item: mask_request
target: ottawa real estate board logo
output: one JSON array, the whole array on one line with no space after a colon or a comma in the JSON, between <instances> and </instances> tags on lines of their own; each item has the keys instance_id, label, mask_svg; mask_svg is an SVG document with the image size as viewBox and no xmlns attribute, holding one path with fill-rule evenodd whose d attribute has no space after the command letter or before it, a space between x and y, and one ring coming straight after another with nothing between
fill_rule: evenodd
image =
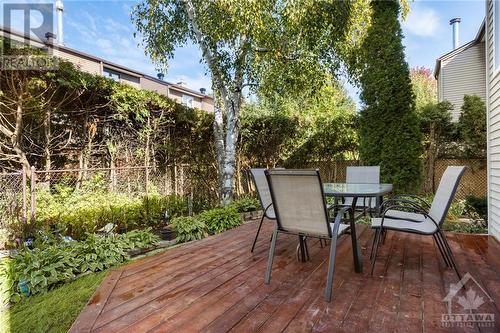
<instances>
[{"instance_id":1,"label":"ottawa real estate board logo","mask_svg":"<svg viewBox=\"0 0 500 333\"><path fill-rule=\"evenodd\" d=\"M483 287L474 279L470 273L466 273L457 284L450 284L450 288L448 293L443 300L447 306L447 313L442 313L441 323L442 327L452 328L453 327L495 327L495 322L494 313L490 313L491 306L493 300Z\"/></svg>"}]
</instances>

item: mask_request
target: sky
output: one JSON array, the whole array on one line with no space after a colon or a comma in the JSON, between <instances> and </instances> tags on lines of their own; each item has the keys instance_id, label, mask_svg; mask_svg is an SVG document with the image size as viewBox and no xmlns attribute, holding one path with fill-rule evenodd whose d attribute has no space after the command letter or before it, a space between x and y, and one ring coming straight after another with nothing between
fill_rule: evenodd
<instances>
[{"instance_id":1,"label":"sky","mask_svg":"<svg viewBox=\"0 0 500 333\"><path fill-rule=\"evenodd\" d=\"M98 0L90 1L64 0L64 42L66 46L88 53L151 75L156 76L155 66L144 52L140 39L134 37L134 27L130 19L130 11L137 1L117 0ZM485 0L432 1L417 0L411 2L411 10L406 20L402 22L407 61L411 67L422 66L434 69L436 58L452 50L452 32L449 20L455 17L461 17L460 32L460 45L474 39L484 18L485 8ZM190 88L197 90L204 87L210 90L211 81L206 68L200 61L201 53L195 45L185 45L176 50L174 58L170 62L166 80L172 82L185 81ZM348 92L358 104L358 90L348 85ZM22 19L12 19L14 29L22 30ZM26 0L0 0L1 3L20 2ZM3 9L0 9L0 15L3 24ZM39 0L32 0L31 2L44 2ZM37 21L35 16L30 20Z\"/></svg>"}]
</instances>

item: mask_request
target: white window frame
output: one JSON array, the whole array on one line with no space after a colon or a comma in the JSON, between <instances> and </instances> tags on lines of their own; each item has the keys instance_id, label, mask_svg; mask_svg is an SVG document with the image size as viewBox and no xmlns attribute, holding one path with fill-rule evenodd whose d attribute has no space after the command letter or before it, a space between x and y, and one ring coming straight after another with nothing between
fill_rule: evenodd
<instances>
[{"instance_id":1,"label":"white window frame","mask_svg":"<svg viewBox=\"0 0 500 333\"><path fill-rule=\"evenodd\" d=\"M194 100L193 96L185 94L183 94L182 97L182 104L188 107L193 108L193 102Z\"/></svg>"},{"instance_id":2,"label":"white window frame","mask_svg":"<svg viewBox=\"0 0 500 333\"><path fill-rule=\"evenodd\" d=\"M497 29L498 26L500 26L500 0L493 0L493 16L492 20L493 42L492 44L494 49L493 56L493 76L496 76L500 71L500 29Z\"/></svg>"},{"instance_id":3,"label":"white window frame","mask_svg":"<svg viewBox=\"0 0 500 333\"><path fill-rule=\"evenodd\" d=\"M121 81L121 77L120 73L113 72L106 69L103 70L105 77L109 78L117 82L119 82Z\"/></svg>"}]
</instances>

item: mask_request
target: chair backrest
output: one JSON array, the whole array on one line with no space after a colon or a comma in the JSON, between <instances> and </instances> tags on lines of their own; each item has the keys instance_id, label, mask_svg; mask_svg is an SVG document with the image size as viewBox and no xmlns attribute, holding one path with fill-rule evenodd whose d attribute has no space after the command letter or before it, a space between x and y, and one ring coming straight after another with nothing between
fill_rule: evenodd
<instances>
[{"instance_id":1,"label":"chair backrest","mask_svg":"<svg viewBox=\"0 0 500 333\"><path fill-rule=\"evenodd\" d=\"M265 171L274 207L279 229L285 231L302 234L326 237L331 237L331 231L326 208L326 203L322 184L318 170L295 170L273 169Z\"/></svg>"},{"instance_id":2,"label":"chair backrest","mask_svg":"<svg viewBox=\"0 0 500 333\"><path fill-rule=\"evenodd\" d=\"M380 183L380 166L351 166L346 168L346 183L374 184Z\"/></svg>"},{"instance_id":3,"label":"chair backrest","mask_svg":"<svg viewBox=\"0 0 500 333\"><path fill-rule=\"evenodd\" d=\"M465 170L465 166L449 166L445 171L442 176L437 190L430 208L429 215L440 225L442 225L447 215L449 208L454 197L462 176Z\"/></svg>"},{"instance_id":4,"label":"chair backrest","mask_svg":"<svg viewBox=\"0 0 500 333\"><path fill-rule=\"evenodd\" d=\"M374 184L380 183L380 166L351 166L346 168L346 183ZM344 205L352 205L353 198L348 197L344 199ZM366 202L358 198L356 206L361 207L365 206ZM371 208L376 208L376 200L371 200L370 203Z\"/></svg>"},{"instance_id":5,"label":"chair backrest","mask_svg":"<svg viewBox=\"0 0 500 333\"><path fill-rule=\"evenodd\" d=\"M274 209L272 206L273 201L272 200L268 184L265 173L266 168L251 168L250 171L255 184L261 206L266 216L266 217L274 219L275 217Z\"/></svg>"}]
</instances>

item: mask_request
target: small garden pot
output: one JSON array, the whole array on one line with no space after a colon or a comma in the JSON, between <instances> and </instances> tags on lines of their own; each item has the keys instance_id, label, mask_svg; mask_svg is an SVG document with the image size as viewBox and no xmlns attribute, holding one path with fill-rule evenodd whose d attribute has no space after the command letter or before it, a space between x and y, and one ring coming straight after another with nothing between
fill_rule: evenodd
<instances>
[{"instance_id":1,"label":"small garden pot","mask_svg":"<svg viewBox=\"0 0 500 333\"><path fill-rule=\"evenodd\" d=\"M165 240L172 240L176 238L176 232L168 227L166 228L160 229L156 232L160 238L160 239Z\"/></svg>"}]
</instances>

